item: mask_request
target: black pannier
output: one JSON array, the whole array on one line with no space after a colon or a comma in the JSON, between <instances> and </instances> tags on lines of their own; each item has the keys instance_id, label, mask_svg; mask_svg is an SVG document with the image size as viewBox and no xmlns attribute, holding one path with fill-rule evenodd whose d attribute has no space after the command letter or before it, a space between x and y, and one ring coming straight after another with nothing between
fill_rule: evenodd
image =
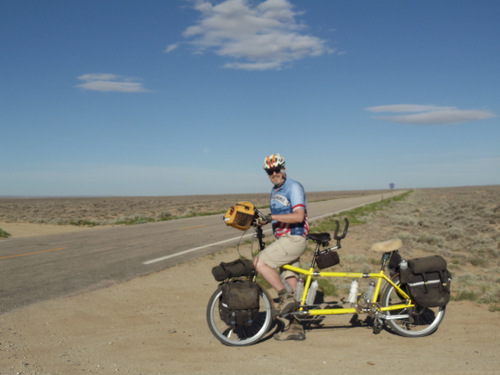
<instances>
[{"instance_id":1,"label":"black pannier","mask_svg":"<svg viewBox=\"0 0 500 375\"><path fill-rule=\"evenodd\" d=\"M406 285L407 290L413 300L421 307L433 307L444 306L449 302L450 296L450 291L451 275L447 268L446 260L439 255L431 256L408 260L408 270L400 270L400 280L402 284Z\"/></svg>"},{"instance_id":2,"label":"black pannier","mask_svg":"<svg viewBox=\"0 0 500 375\"><path fill-rule=\"evenodd\" d=\"M221 285L222 293L221 297L219 300L219 314L221 319L229 326L249 326L257 316L259 311L259 300L260 288L258 284L246 279L235 279Z\"/></svg>"},{"instance_id":3,"label":"black pannier","mask_svg":"<svg viewBox=\"0 0 500 375\"><path fill-rule=\"evenodd\" d=\"M230 278L237 277L252 277L255 273L255 269L252 261L247 259L238 259L229 263L221 262L219 265L212 268L212 273L216 281L223 281Z\"/></svg>"}]
</instances>

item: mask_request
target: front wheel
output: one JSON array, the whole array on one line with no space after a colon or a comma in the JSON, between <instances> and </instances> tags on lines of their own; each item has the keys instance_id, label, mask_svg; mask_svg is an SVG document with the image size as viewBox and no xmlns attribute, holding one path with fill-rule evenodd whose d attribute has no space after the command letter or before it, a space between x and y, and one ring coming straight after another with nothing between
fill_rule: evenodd
<instances>
[{"instance_id":1,"label":"front wheel","mask_svg":"<svg viewBox=\"0 0 500 375\"><path fill-rule=\"evenodd\" d=\"M426 308L415 306L398 310L388 311L386 321L392 331L402 336L409 337L421 337L426 336L436 331L443 319L445 314L445 307ZM405 299L399 295L393 285L387 284L381 298L381 307L387 307L399 304L405 304ZM399 277L395 277L393 281L396 285L400 285Z\"/></svg>"},{"instance_id":2,"label":"front wheel","mask_svg":"<svg viewBox=\"0 0 500 375\"><path fill-rule=\"evenodd\" d=\"M230 327L220 318L219 309L219 300L222 295L222 289L219 287L213 294L210 299L207 306L206 315L208 326L216 338L224 344L230 346L242 346L251 345L257 342L263 338L269 330L273 321L272 312L272 302L271 298L266 291L261 288L259 294L259 313L250 326L240 326Z\"/></svg>"}]
</instances>

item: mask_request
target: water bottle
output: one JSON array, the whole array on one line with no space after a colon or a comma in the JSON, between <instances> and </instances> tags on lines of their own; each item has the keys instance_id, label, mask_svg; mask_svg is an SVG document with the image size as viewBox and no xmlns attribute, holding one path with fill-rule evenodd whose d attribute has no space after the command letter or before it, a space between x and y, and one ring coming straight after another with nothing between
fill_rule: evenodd
<instances>
[{"instance_id":1,"label":"water bottle","mask_svg":"<svg viewBox=\"0 0 500 375\"><path fill-rule=\"evenodd\" d=\"M373 281L369 284L365 297L365 299L367 303L371 303L373 300L374 295L375 291L375 285L376 285L374 281Z\"/></svg>"},{"instance_id":2,"label":"water bottle","mask_svg":"<svg viewBox=\"0 0 500 375\"><path fill-rule=\"evenodd\" d=\"M318 284L317 280L315 280L311 283L306 299L306 304L309 305L313 305L315 300L316 294L318 288Z\"/></svg>"},{"instance_id":3,"label":"water bottle","mask_svg":"<svg viewBox=\"0 0 500 375\"><path fill-rule=\"evenodd\" d=\"M350 290L348 298L348 303L350 303L352 305L356 304L357 301L358 291L359 284L357 279L356 279L352 281Z\"/></svg>"},{"instance_id":4,"label":"water bottle","mask_svg":"<svg viewBox=\"0 0 500 375\"><path fill-rule=\"evenodd\" d=\"M304 280L303 278L299 278L297 282L296 288L294 294L295 299L296 301L301 302L304 288Z\"/></svg>"},{"instance_id":5,"label":"water bottle","mask_svg":"<svg viewBox=\"0 0 500 375\"><path fill-rule=\"evenodd\" d=\"M404 271L407 270L408 266L408 264L406 260L404 259L402 259L399 264L400 270L400 271Z\"/></svg>"},{"instance_id":6,"label":"water bottle","mask_svg":"<svg viewBox=\"0 0 500 375\"><path fill-rule=\"evenodd\" d=\"M403 284L405 284L410 281L409 280L410 272L408 262L404 259L402 259L399 264L399 271L400 277L399 275L400 282Z\"/></svg>"}]
</instances>

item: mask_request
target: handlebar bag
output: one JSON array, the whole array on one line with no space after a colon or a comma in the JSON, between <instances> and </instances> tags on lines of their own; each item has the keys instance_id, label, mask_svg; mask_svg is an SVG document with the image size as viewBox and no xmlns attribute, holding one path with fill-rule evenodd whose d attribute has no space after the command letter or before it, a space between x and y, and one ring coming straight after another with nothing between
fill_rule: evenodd
<instances>
[{"instance_id":1,"label":"handlebar bag","mask_svg":"<svg viewBox=\"0 0 500 375\"><path fill-rule=\"evenodd\" d=\"M222 295L219 301L219 314L221 319L229 326L250 326L257 315L259 311L259 298L260 288L258 284L247 279L235 279L221 285Z\"/></svg>"},{"instance_id":2,"label":"handlebar bag","mask_svg":"<svg viewBox=\"0 0 500 375\"><path fill-rule=\"evenodd\" d=\"M412 259L408 261L408 270L401 272L400 279L403 284L406 284L407 289L412 299L421 307L433 307L444 306L449 302L450 296L451 275L447 268L447 264L445 259L438 255Z\"/></svg>"}]
</instances>

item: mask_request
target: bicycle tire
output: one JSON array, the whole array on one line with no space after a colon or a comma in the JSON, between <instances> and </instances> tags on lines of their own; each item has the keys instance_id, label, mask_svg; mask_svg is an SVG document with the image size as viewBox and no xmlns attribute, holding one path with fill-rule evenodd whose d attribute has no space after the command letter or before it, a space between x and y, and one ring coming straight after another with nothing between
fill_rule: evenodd
<instances>
[{"instance_id":1,"label":"bicycle tire","mask_svg":"<svg viewBox=\"0 0 500 375\"><path fill-rule=\"evenodd\" d=\"M222 295L222 289L219 287L211 296L207 305L206 316L208 325L213 335L222 343L229 346L245 346L254 344L261 340L268 332L273 322L272 306L273 307L271 298L265 290L261 288L259 295L259 312L257 316L254 320L251 326L243 326L229 327L225 322L220 319L219 310L219 300Z\"/></svg>"},{"instance_id":2,"label":"bicycle tire","mask_svg":"<svg viewBox=\"0 0 500 375\"><path fill-rule=\"evenodd\" d=\"M404 308L400 310L387 311L388 319L385 320L391 331L405 337L421 337L429 335L436 331L444 318L446 310L445 306L432 308L424 308L417 306L414 307ZM386 307L397 304L405 304L405 299L398 294L393 285L388 283L383 291L380 302L382 307ZM396 285L400 285L399 276L394 276L393 281Z\"/></svg>"}]
</instances>

